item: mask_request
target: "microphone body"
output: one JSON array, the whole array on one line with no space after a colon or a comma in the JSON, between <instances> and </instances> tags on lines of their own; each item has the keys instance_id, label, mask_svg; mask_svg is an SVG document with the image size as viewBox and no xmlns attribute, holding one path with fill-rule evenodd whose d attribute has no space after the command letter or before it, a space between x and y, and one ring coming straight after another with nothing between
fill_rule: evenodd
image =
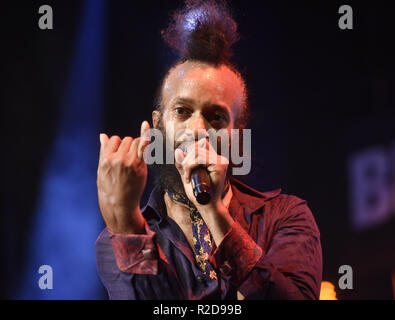
<instances>
[{"instance_id":1,"label":"microphone body","mask_svg":"<svg viewBox=\"0 0 395 320\"><path fill-rule=\"evenodd\" d=\"M207 169L203 167L198 167L191 171L191 182L193 190L194 195L198 203L204 205L209 203L211 199L211 193L212 191L211 186L211 181ZM190 144L196 141L192 139L184 142L179 147L186 155L187 149Z\"/></svg>"},{"instance_id":2,"label":"microphone body","mask_svg":"<svg viewBox=\"0 0 395 320\"><path fill-rule=\"evenodd\" d=\"M199 167L191 171L191 182L193 190L194 195L198 203L204 205L209 203L211 199L211 181L208 173L206 169L202 167Z\"/></svg>"},{"instance_id":3,"label":"microphone body","mask_svg":"<svg viewBox=\"0 0 395 320\"><path fill-rule=\"evenodd\" d=\"M195 196L197 202L201 204L206 204L210 202L211 198L211 183L210 178L206 169L201 167L199 167L191 171L191 182L194 196Z\"/></svg>"}]
</instances>

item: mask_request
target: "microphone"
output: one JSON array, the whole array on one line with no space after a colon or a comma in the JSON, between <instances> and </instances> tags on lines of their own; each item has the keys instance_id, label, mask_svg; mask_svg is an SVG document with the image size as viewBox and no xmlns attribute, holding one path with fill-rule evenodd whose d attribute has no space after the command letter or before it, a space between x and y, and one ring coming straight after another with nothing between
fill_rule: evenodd
<instances>
[{"instance_id":1,"label":"microphone","mask_svg":"<svg viewBox=\"0 0 395 320\"><path fill-rule=\"evenodd\" d=\"M209 203L211 199L211 181L207 169L203 167L198 167L193 169L191 173L191 183L194 195L198 203L204 205ZM191 144L195 140L190 140L183 143L178 147L185 153L189 144Z\"/></svg>"},{"instance_id":2,"label":"microphone","mask_svg":"<svg viewBox=\"0 0 395 320\"><path fill-rule=\"evenodd\" d=\"M209 177L209 175L206 169L202 167L199 167L192 170L191 175L191 182L193 190L194 195L198 203L204 205L209 203L211 199L211 181Z\"/></svg>"}]
</instances>

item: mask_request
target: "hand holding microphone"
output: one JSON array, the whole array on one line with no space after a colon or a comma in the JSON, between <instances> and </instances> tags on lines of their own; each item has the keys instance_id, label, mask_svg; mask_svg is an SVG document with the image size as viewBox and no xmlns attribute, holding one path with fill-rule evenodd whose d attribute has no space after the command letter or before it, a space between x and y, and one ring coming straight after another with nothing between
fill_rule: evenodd
<instances>
[{"instance_id":1,"label":"hand holding microphone","mask_svg":"<svg viewBox=\"0 0 395 320\"><path fill-rule=\"evenodd\" d=\"M188 198L197 206L202 205L215 204L220 199L224 185L228 163L227 159L217 154L209 142L207 138L203 138L198 141L194 140L181 144L175 152L176 166L181 176Z\"/></svg>"}]
</instances>

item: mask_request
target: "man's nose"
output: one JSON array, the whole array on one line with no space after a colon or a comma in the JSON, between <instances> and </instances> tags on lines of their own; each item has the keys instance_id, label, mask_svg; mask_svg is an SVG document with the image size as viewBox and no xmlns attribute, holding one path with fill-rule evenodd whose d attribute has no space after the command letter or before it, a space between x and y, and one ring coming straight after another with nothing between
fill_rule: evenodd
<instances>
[{"instance_id":1,"label":"man's nose","mask_svg":"<svg viewBox=\"0 0 395 320\"><path fill-rule=\"evenodd\" d=\"M197 114L196 116L192 117L190 122L188 126L188 129L192 130L194 134L195 138L195 140L199 140L203 136L201 135L208 136L207 130L208 130L210 125L209 124L206 120L201 114Z\"/></svg>"}]
</instances>

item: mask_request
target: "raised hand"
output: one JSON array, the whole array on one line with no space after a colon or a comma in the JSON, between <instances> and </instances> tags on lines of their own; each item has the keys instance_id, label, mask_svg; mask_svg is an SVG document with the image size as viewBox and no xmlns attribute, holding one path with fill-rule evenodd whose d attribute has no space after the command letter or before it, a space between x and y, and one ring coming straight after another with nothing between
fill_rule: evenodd
<instances>
[{"instance_id":1,"label":"raised hand","mask_svg":"<svg viewBox=\"0 0 395 320\"><path fill-rule=\"evenodd\" d=\"M127 234L134 233L145 233L144 224L144 219L140 210L140 201L146 185L147 177L147 165L143 159L143 154L145 149L150 142L147 133L150 128L149 122L144 121L141 126L140 137L134 139L131 137L126 137L122 139L118 136L113 136L110 138L105 134L100 134L100 141L101 145L99 161L97 173L97 182L99 206L104 220L109 230L115 233Z\"/></svg>"}]
</instances>

